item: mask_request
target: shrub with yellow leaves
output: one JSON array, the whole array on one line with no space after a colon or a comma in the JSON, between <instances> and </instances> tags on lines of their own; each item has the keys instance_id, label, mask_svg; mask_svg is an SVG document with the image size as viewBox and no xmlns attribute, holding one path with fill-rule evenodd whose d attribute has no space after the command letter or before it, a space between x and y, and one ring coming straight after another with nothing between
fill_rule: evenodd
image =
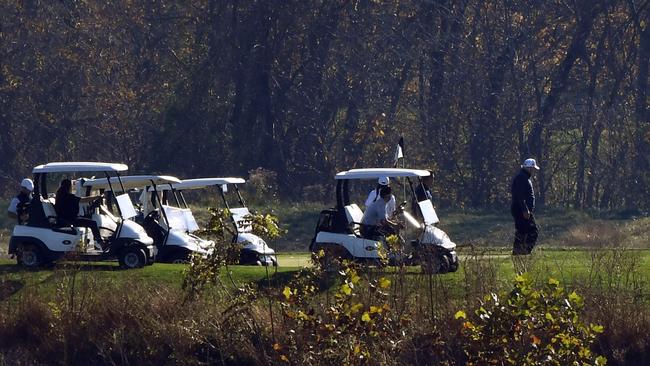
<instances>
[{"instance_id":1,"label":"shrub with yellow leaves","mask_svg":"<svg viewBox=\"0 0 650 366\"><path fill-rule=\"evenodd\" d=\"M281 292L281 304L287 329L286 336L273 346L277 359L297 364L358 364L397 354L400 343L407 335L409 319L392 311L388 303L388 291L391 285L391 280L384 277L373 279L362 278L354 267L347 265L337 273L336 283L332 288L332 292L325 294L326 298L323 305L319 288L320 274L315 272L298 277L283 288Z\"/></svg>"},{"instance_id":2,"label":"shrub with yellow leaves","mask_svg":"<svg viewBox=\"0 0 650 366\"><path fill-rule=\"evenodd\" d=\"M465 353L467 357L467 364L556 365L606 365L606 359L593 353L590 349L598 334L604 331L603 327L598 325L585 325L580 319L580 312L583 307L583 299L574 292L568 293L558 280L550 278L542 288L536 290L527 274L516 276L513 290L503 297L493 293L485 297L483 302L471 318L463 311L458 311L454 317L463 323L461 333L465 340Z\"/></svg>"}]
</instances>

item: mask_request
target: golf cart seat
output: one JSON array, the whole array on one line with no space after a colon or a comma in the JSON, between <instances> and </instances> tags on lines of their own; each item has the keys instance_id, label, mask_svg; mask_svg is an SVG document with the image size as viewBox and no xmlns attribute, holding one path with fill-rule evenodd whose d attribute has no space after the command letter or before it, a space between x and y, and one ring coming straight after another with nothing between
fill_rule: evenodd
<instances>
[{"instance_id":1,"label":"golf cart seat","mask_svg":"<svg viewBox=\"0 0 650 366\"><path fill-rule=\"evenodd\" d=\"M360 229L362 224L361 222L363 218L363 211L356 204L352 204L344 207L345 212L347 220L348 220L348 224L353 234L354 234L358 237L361 237L361 233Z\"/></svg>"},{"instance_id":2,"label":"golf cart seat","mask_svg":"<svg viewBox=\"0 0 650 366\"><path fill-rule=\"evenodd\" d=\"M43 210L45 216L53 231L58 232L69 234L76 235L77 232L71 223L63 222L57 215L54 204L55 204L55 198L41 199L41 203Z\"/></svg>"},{"instance_id":3,"label":"golf cart seat","mask_svg":"<svg viewBox=\"0 0 650 366\"><path fill-rule=\"evenodd\" d=\"M54 198L49 198L51 199L41 199L41 202L44 213L49 223L54 224L56 223L57 215L54 206Z\"/></svg>"}]
</instances>

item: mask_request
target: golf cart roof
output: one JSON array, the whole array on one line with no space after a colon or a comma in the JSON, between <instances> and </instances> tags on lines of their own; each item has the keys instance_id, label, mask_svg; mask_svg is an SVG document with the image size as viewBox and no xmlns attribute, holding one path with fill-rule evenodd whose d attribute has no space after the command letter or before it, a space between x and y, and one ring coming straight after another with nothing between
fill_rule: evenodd
<instances>
[{"instance_id":1,"label":"golf cart roof","mask_svg":"<svg viewBox=\"0 0 650 366\"><path fill-rule=\"evenodd\" d=\"M162 184L176 184L182 182L177 178L172 176L160 175L135 175L131 176L124 176L120 178L125 189L142 188L151 185L152 183L157 185ZM110 189L107 178L99 178L95 179L88 179L83 182L83 187L92 187L96 189ZM117 177L111 177L110 181L111 185L115 185L119 187L119 181Z\"/></svg>"},{"instance_id":2,"label":"golf cart roof","mask_svg":"<svg viewBox=\"0 0 650 366\"><path fill-rule=\"evenodd\" d=\"M44 173L67 172L89 172L93 171L112 172L119 172L128 170L128 166L124 164L116 163L88 162L55 162L36 166L31 173Z\"/></svg>"},{"instance_id":3,"label":"golf cart roof","mask_svg":"<svg viewBox=\"0 0 650 366\"><path fill-rule=\"evenodd\" d=\"M229 177L223 177L221 178L208 178L186 179L177 184L174 184L173 188L179 190L200 189L205 188L210 186L214 186L228 184L242 184L246 182L243 178ZM157 189L160 190L169 190L169 186L162 186Z\"/></svg>"},{"instance_id":4,"label":"golf cart roof","mask_svg":"<svg viewBox=\"0 0 650 366\"><path fill-rule=\"evenodd\" d=\"M387 177L391 178L396 177L422 177L429 176L430 172L426 170L391 168L369 168L365 169L352 169L347 171L343 171L336 174L335 179L339 180L360 179L377 179L381 177Z\"/></svg>"}]
</instances>

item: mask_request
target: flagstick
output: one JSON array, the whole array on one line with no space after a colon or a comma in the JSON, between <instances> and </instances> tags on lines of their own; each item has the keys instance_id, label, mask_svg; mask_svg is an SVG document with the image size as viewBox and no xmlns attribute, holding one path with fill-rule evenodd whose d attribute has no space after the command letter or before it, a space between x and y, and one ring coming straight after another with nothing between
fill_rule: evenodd
<instances>
[{"instance_id":1,"label":"flagstick","mask_svg":"<svg viewBox=\"0 0 650 366\"><path fill-rule=\"evenodd\" d=\"M406 178L402 178L402 187L404 190L404 201L406 201ZM404 157L402 157L402 168L406 168L406 158ZM402 153L403 155L403 152Z\"/></svg>"}]
</instances>

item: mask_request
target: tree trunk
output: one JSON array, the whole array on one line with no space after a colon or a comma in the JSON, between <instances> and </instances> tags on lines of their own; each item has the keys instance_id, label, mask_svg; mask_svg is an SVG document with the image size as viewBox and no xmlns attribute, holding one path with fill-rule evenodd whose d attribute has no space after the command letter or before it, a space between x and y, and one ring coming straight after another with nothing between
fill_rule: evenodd
<instances>
[{"instance_id":1,"label":"tree trunk","mask_svg":"<svg viewBox=\"0 0 650 366\"><path fill-rule=\"evenodd\" d=\"M479 114L472 125L472 134L469 147L473 189L470 198L472 207L478 207L485 206L490 193L490 177L493 173L489 171L488 162L490 158L490 154L489 150L494 142L492 138L494 131L494 126L498 112L499 97L503 86L506 73L512 62L514 52L512 43L517 42L515 37L511 43L504 45L496 60L487 79L487 85L484 98L481 103Z\"/></svg>"},{"instance_id":2,"label":"tree trunk","mask_svg":"<svg viewBox=\"0 0 650 366\"><path fill-rule=\"evenodd\" d=\"M528 137L528 142L532 155L544 165L544 158L543 133L546 126L548 126L552 119L554 110L558 102L560 97L567 87L567 82L571 69L585 47L585 43L590 34L592 27L594 18L602 11L600 7L592 7L591 3L587 1L581 3L578 14L582 13L582 16L578 15L576 21L577 23L571 43L561 64L551 83L551 89L543 101L537 118ZM542 170L538 176L539 188L538 202L540 207L545 205L545 195L547 189L544 170Z\"/></svg>"},{"instance_id":3,"label":"tree trunk","mask_svg":"<svg viewBox=\"0 0 650 366\"><path fill-rule=\"evenodd\" d=\"M588 57L583 57L584 61L589 64L589 72L590 76L587 97L587 111L583 119L581 128L582 134L578 149L578 162L576 178L576 189L574 197L574 208L583 208L585 195L585 171L587 168L587 147L591 134L592 126L596 124L592 121L598 118L594 113L594 99L597 81L603 62L603 53L605 41L610 27L606 26L599 40L596 52L596 57L593 64L590 63ZM594 159L590 159L590 164Z\"/></svg>"},{"instance_id":4,"label":"tree trunk","mask_svg":"<svg viewBox=\"0 0 650 366\"><path fill-rule=\"evenodd\" d=\"M640 207L647 207L650 202L650 110L648 107L648 97L647 93L648 85L648 71L650 59L650 24L646 24L640 35L638 58L638 69L636 93L636 115L637 129L635 145L635 155L634 164L635 174L639 174L638 182L630 192L631 196L628 201L633 202ZM650 17L646 17L645 21L648 22Z\"/></svg>"}]
</instances>

